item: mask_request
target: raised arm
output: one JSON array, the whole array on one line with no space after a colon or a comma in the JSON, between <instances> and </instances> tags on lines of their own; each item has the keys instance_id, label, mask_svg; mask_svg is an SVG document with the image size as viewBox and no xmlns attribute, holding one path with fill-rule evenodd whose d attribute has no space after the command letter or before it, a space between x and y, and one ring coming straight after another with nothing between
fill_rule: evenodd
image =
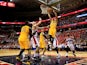
<instances>
[{"instance_id":1,"label":"raised arm","mask_svg":"<svg viewBox=\"0 0 87 65\"><path fill-rule=\"evenodd\" d=\"M53 12L55 16L56 21L58 21L58 17L56 11L54 9Z\"/></svg>"},{"instance_id":2,"label":"raised arm","mask_svg":"<svg viewBox=\"0 0 87 65\"><path fill-rule=\"evenodd\" d=\"M53 12L55 16L56 18L57 16L57 14L55 10L53 10Z\"/></svg>"},{"instance_id":3,"label":"raised arm","mask_svg":"<svg viewBox=\"0 0 87 65\"><path fill-rule=\"evenodd\" d=\"M48 17L51 19L52 18L49 12L48 13Z\"/></svg>"},{"instance_id":4,"label":"raised arm","mask_svg":"<svg viewBox=\"0 0 87 65\"><path fill-rule=\"evenodd\" d=\"M33 26L37 26L41 24L42 20L42 19L43 18L39 17L39 22L38 22Z\"/></svg>"}]
</instances>

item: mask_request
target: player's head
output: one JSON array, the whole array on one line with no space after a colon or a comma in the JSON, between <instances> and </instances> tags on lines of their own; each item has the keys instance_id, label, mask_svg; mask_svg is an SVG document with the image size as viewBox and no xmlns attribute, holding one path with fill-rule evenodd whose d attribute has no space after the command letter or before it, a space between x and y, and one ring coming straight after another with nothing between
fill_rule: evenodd
<instances>
[{"instance_id":1,"label":"player's head","mask_svg":"<svg viewBox=\"0 0 87 65\"><path fill-rule=\"evenodd\" d=\"M32 26L32 24L30 24L30 21L26 21L25 24L26 25L30 26L31 28Z\"/></svg>"},{"instance_id":2,"label":"player's head","mask_svg":"<svg viewBox=\"0 0 87 65\"><path fill-rule=\"evenodd\" d=\"M25 25L28 25L29 21L25 21Z\"/></svg>"},{"instance_id":3,"label":"player's head","mask_svg":"<svg viewBox=\"0 0 87 65\"><path fill-rule=\"evenodd\" d=\"M70 35L68 32L67 34L68 38Z\"/></svg>"}]
</instances>

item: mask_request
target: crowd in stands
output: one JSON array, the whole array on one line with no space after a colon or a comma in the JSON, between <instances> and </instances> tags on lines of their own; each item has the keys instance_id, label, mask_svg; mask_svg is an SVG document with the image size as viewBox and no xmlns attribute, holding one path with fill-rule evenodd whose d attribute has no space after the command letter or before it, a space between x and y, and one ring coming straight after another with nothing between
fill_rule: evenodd
<instances>
[{"instance_id":1,"label":"crowd in stands","mask_svg":"<svg viewBox=\"0 0 87 65\"><path fill-rule=\"evenodd\" d=\"M75 15L73 16L74 15L65 17L59 19L58 23L58 27L59 26L70 24L81 22L84 22L82 21L86 22L87 20L87 16L85 17L77 17L78 14Z\"/></svg>"},{"instance_id":2,"label":"crowd in stands","mask_svg":"<svg viewBox=\"0 0 87 65\"><path fill-rule=\"evenodd\" d=\"M87 52L87 28L83 28L85 29L81 29L71 30L65 31L61 33L57 36L57 38L60 44L62 44L62 42L65 43L65 42L63 42L65 38L67 34L68 33L73 36L74 36L75 41L74 45L75 43L76 50L83 50L81 51L86 50Z\"/></svg>"},{"instance_id":3,"label":"crowd in stands","mask_svg":"<svg viewBox=\"0 0 87 65\"><path fill-rule=\"evenodd\" d=\"M19 49L20 48L18 44L16 43L8 43L6 44L0 44L0 49Z\"/></svg>"},{"instance_id":4,"label":"crowd in stands","mask_svg":"<svg viewBox=\"0 0 87 65\"><path fill-rule=\"evenodd\" d=\"M76 30L65 31L59 34L59 35L57 36L57 38L60 44L62 44L62 42L65 39L66 33L70 33L70 35L73 35L75 37L76 43L75 43L77 48L78 47L78 48L82 48L82 46L81 45L83 45L84 47L87 48L87 28L86 29L76 29ZM12 48L19 48L19 46L17 41L17 37L14 42L13 42L13 40L10 40L10 39L6 40L8 38L8 34L9 33L8 30L2 30L2 33L0 32L0 35L2 35L3 37L0 37L0 48L11 48L12 49ZM67 25L67 24L73 24L73 23L82 22L84 21L84 22L87 22L87 17L81 17L80 18L76 16L80 14L75 14L76 15L66 16L66 17L62 17L62 18L58 19L58 26ZM49 25L50 24L50 22L47 22L47 23L43 23L40 26ZM7 44L2 44L2 43L7 43ZM81 40L84 40L84 41L81 41ZM9 42L9 41L11 41ZM84 43L84 42L86 42ZM3 41L2 41L3 40ZM12 43L13 42L13 43ZM86 46L86 47L85 46Z\"/></svg>"},{"instance_id":5,"label":"crowd in stands","mask_svg":"<svg viewBox=\"0 0 87 65\"><path fill-rule=\"evenodd\" d=\"M73 30L69 31L65 31L59 34L57 33L58 34L57 37L59 44L63 44L62 41L64 41L65 38L67 33L69 33L69 34L74 36L75 37L75 41L77 42L74 43L77 49L77 50L81 50L85 49L86 51L87 47L87 35L86 37L87 33L87 28L85 28L83 29ZM8 40L3 42L4 43L0 42L0 48L2 49L6 48L4 49L19 49L21 47L19 47L17 38L14 38L14 42L13 40L9 40L8 38ZM8 42L9 41L11 42Z\"/></svg>"},{"instance_id":6,"label":"crowd in stands","mask_svg":"<svg viewBox=\"0 0 87 65\"><path fill-rule=\"evenodd\" d=\"M71 24L81 22L87 22L87 16L81 17L76 17L81 14L75 14L73 15L67 16L59 18L58 21L58 26L61 26ZM46 22L45 24L44 22L39 26L46 26L50 24L50 22ZM84 11L83 13L85 13Z\"/></svg>"}]
</instances>

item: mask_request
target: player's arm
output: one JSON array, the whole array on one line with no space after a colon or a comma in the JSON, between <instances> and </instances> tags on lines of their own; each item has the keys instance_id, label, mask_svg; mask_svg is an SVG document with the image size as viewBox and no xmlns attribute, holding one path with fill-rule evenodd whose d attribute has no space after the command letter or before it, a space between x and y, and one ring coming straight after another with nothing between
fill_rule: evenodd
<instances>
[{"instance_id":1,"label":"player's arm","mask_svg":"<svg viewBox=\"0 0 87 65\"><path fill-rule=\"evenodd\" d=\"M57 18L57 14L55 10L53 10L53 12L56 18Z\"/></svg>"},{"instance_id":2,"label":"player's arm","mask_svg":"<svg viewBox=\"0 0 87 65\"><path fill-rule=\"evenodd\" d=\"M55 16L56 21L58 21L58 17L56 11L54 9L53 12Z\"/></svg>"},{"instance_id":3,"label":"player's arm","mask_svg":"<svg viewBox=\"0 0 87 65\"><path fill-rule=\"evenodd\" d=\"M46 28L49 28L51 26L49 25L45 26L40 29Z\"/></svg>"},{"instance_id":4,"label":"player's arm","mask_svg":"<svg viewBox=\"0 0 87 65\"><path fill-rule=\"evenodd\" d=\"M48 13L48 17L51 19L52 18L49 12Z\"/></svg>"},{"instance_id":5,"label":"player's arm","mask_svg":"<svg viewBox=\"0 0 87 65\"><path fill-rule=\"evenodd\" d=\"M33 26L37 26L41 24L42 20L42 19L43 18L39 17L39 22L38 22Z\"/></svg>"}]
</instances>

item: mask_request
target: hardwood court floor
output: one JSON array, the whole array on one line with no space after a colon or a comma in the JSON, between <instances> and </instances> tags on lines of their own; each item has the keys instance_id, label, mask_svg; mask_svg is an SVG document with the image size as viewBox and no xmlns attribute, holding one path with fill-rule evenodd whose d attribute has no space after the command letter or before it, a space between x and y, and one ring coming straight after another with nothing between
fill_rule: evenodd
<instances>
[{"instance_id":1,"label":"hardwood court floor","mask_svg":"<svg viewBox=\"0 0 87 65\"><path fill-rule=\"evenodd\" d=\"M0 56L7 56L18 55L19 54L19 50L15 49L0 49ZM87 51L83 52L84 51L76 51L76 56L78 57L82 57L87 58ZM48 55L57 56L57 53L54 51L47 51L46 50L45 55ZM60 51L58 52L62 55L60 56L65 56L66 52L64 51ZM69 56L72 57L73 57L73 56L72 52L69 52ZM33 52L35 51L31 51L31 54L35 53ZM25 55L27 52L28 51L25 51ZM42 52L41 53L42 55Z\"/></svg>"}]
</instances>

